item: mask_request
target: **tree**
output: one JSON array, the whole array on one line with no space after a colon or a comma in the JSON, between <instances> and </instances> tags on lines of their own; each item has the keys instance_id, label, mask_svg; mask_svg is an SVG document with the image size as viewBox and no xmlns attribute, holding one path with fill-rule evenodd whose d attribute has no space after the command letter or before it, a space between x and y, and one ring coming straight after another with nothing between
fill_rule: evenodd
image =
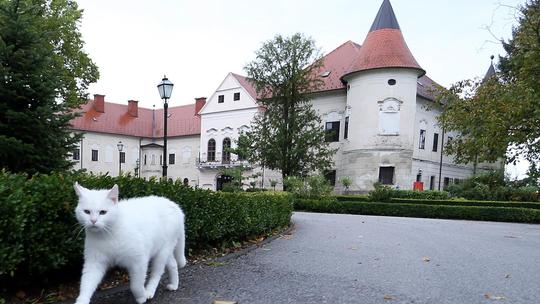
<instances>
[{"instance_id":1,"label":"tree","mask_svg":"<svg viewBox=\"0 0 540 304\"><path fill-rule=\"evenodd\" d=\"M2 84L0 88L0 167L16 172L23 171L32 174L39 172L49 172L71 168L71 163L67 158L80 138L69 131L69 121L75 117L74 110L87 100L85 91L90 83L95 82L98 76L98 69L84 51L82 38L78 28L82 15L75 1L69 0L0 0L0 77Z\"/></svg>"},{"instance_id":2,"label":"tree","mask_svg":"<svg viewBox=\"0 0 540 304\"><path fill-rule=\"evenodd\" d=\"M321 65L319 52L313 40L305 37L301 34L296 34L289 37L275 36L272 40L266 41L256 53L256 58L245 67L248 76L260 97L259 101L264 110L255 117L250 129L245 134L247 148L250 161L257 163L274 170L280 170L284 179L289 176L305 176L310 172L327 169L331 164L334 151L325 140L321 119L313 108L310 102L310 92L315 92L322 82L317 72Z\"/></svg>"},{"instance_id":3,"label":"tree","mask_svg":"<svg viewBox=\"0 0 540 304\"><path fill-rule=\"evenodd\" d=\"M444 110L438 121L446 131L456 131L460 134L446 146L447 153L455 155L457 161L463 163L470 162L493 161L506 156L506 162L514 162L519 155L533 163L540 160L540 0L528 0L519 10L518 24L513 30L512 38L508 41L501 41L507 54L500 58L498 66L499 72L496 76L483 80L466 80L457 83L439 96Z\"/></svg>"}]
</instances>

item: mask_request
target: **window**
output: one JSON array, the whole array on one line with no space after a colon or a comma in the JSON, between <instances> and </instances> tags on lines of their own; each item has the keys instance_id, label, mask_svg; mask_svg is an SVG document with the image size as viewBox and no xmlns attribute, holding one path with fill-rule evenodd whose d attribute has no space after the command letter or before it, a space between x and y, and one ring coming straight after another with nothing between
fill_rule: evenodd
<instances>
[{"instance_id":1,"label":"window","mask_svg":"<svg viewBox=\"0 0 540 304\"><path fill-rule=\"evenodd\" d=\"M450 184L450 178L448 177L444 177L443 190L447 190Z\"/></svg>"},{"instance_id":2,"label":"window","mask_svg":"<svg viewBox=\"0 0 540 304\"><path fill-rule=\"evenodd\" d=\"M379 182L384 185L392 185L393 183L394 171L394 167L380 167L379 174Z\"/></svg>"},{"instance_id":3,"label":"window","mask_svg":"<svg viewBox=\"0 0 540 304\"><path fill-rule=\"evenodd\" d=\"M188 178L184 178L183 181L183 185L185 186L189 186L189 182Z\"/></svg>"},{"instance_id":4,"label":"window","mask_svg":"<svg viewBox=\"0 0 540 304\"><path fill-rule=\"evenodd\" d=\"M160 157L159 164L162 165L163 165L163 155L160 155Z\"/></svg>"},{"instance_id":5,"label":"window","mask_svg":"<svg viewBox=\"0 0 540 304\"><path fill-rule=\"evenodd\" d=\"M349 118L348 115L345 119L344 134L344 139L347 139L348 137L348 132L349 122Z\"/></svg>"},{"instance_id":6,"label":"window","mask_svg":"<svg viewBox=\"0 0 540 304\"><path fill-rule=\"evenodd\" d=\"M426 130L420 130L419 143L419 149L425 149L425 142Z\"/></svg>"},{"instance_id":7,"label":"window","mask_svg":"<svg viewBox=\"0 0 540 304\"><path fill-rule=\"evenodd\" d=\"M396 80L394 79L389 79L388 82L389 85L392 86L396 84Z\"/></svg>"},{"instance_id":8,"label":"window","mask_svg":"<svg viewBox=\"0 0 540 304\"><path fill-rule=\"evenodd\" d=\"M229 149L231 148L231 142L230 138L225 138L222 145L223 147L222 158L222 162L226 164L230 163L231 153Z\"/></svg>"},{"instance_id":9,"label":"window","mask_svg":"<svg viewBox=\"0 0 540 304\"><path fill-rule=\"evenodd\" d=\"M234 95L233 100L236 101L240 100L240 93L238 92L236 93L234 93Z\"/></svg>"},{"instance_id":10,"label":"window","mask_svg":"<svg viewBox=\"0 0 540 304\"><path fill-rule=\"evenodd\" d=\"M145 153L144 158L144 165L147 165L147 156Z\"/></svg>"},{"instance_id":11,"label":"window","mask_svg":"<svg viewBox=\"0 0 540 304\"><path fill-rule=\"evenodd\" d=\"M171 153L170 155L169 153L169 164L174 165L175 163L175 153Z\"/></svg>"},{"instance_id":12,"label":"window","mask_svg":"<svg viewBox=\"0 0 540 304\"><path fill-rule=\"evenodd\" d=\"M325 171L324 174L325 179L328 181L331 186L335 186L336 182L336 170L327 170L329 171Z\"/></svg>"},{"instance_id":13,"label":"window","mask_svg":"<svg viewBox=\"0 0 540 304\"><path fill-rule=\"evenodd\" d=\"M438 133L434 133L433 144L432 152L433 150L433 152L437 152L438 150L438 135L439 137Z\"/></svg>"},{"instance_id":14,"label":"window","mask_svg":"<svg viewBox=\"0 0 540 304\"><path fill-rule=\"evenodd\" d=\"M430 183L429 190L434 190L435 188L435 176L431 176L430 179Z\"/></svg>"},{"instance_id":15,"label":"window","mask_svg":"<svg viewBox=\"0 0 540 304\"><path fill-rule=\"evenodd\" d=\"M325 135L325 141L328 142L335 142L339 141L339 132L340 124L339 120L334 122L326 122L325 129L326 134Z\"/></svg>"},{"instance_id":16,"label":"window","mask_svg":"<svg viewBox=\"0 0 540 304\"><path fill-rule=\"evenodd\" d=\"M125 152L121 152L119 153L120 159L120 163L124 163L126 162L125 159Z\"/></svg>"},{"instance_id":17,"label":"window","mask_svg":"<svg viewBox=\"0 0 540 304\"><path fill-rule=\"evenodd\" d=\"M219 95L218 98L218 103L224 103L224 95Z\"/></svg>"},{"instance_id":18,"label":"window","mask_svg":"<svg viewBox=\"0 0 540 304\"><path fill-rule=\"evenodd\" d=\"M92 161L98 161L98 150L92 150L91 152L92 156L91 157Z\"/></svg>"},{"instance_id":19,"label":"window","mask_svg":"<svg viewBox=\"0 0 540 304\"><path fill-rule=\"evenodd\" d=\"M215 161L216 147L216 143L214 139L210 139L208 142L207 149L207 161Z\"/></svg>"},{"instance_id":20,"label":"window","mask_svg":"<svg viewBox=\"0 0 540 304\"><path fill-rule=\"evenodd\" d=\"M80 160L80 149L76 148L78 149L74 149L72 153L72 159L75 160Z\"/></svg>"},{"instance_id":21,"label":"window","mask_svg":"<svg viewBox=\"0 0 540 304\"><path fill-rule=\"evenodd\" d=\"M378 102L379 106L379 135L398 135L400 127L400 107L402 102L394 98L389 98Z\"/></svg>"},{"instance_id":22,"label":"window","mask_svg":"<svg viewBox=\"0 0 540 304\"><path fill-rule=\"evenodd\" d=\"M155 154L152 154L151 165L155 165L156 163L156 161Z\"/></svg>"}]
</instances>

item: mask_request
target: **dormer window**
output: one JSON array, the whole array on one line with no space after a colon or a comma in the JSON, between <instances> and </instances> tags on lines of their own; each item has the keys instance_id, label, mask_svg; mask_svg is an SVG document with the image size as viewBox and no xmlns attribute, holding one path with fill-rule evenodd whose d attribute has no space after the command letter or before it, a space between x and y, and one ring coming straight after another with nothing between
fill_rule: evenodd
<instances>
[{"instance_id":1,"label":"dormer window","mask_svg":"<svg viewBox=\"0 0 540 304\"><path fill-rule=\"evenodd\" d=\"M320 74L320 76L324 78L325 78L329 76L331 72L330 71L326 71Z\"/></svg>"},{"instance_id":2,"label":"dormer window","mask_svg":"<svg viewBox=\"0 0 540 304\"><path fill-rule=\"evenodd\" d=\"M240 93L238 92L233 94L235 95L234 96L233 100L236 101L240 100Z\"/></svg>"},{"instance_id":3,"label":"dormer window","mask_svg":"<svg viewBox=\"0 0 540 304\"><path fill-rule=\"evenodd\" d=\"M224 103L224 95L219 95L218 98L218 103Z\"/></svg>"}]
</instances>

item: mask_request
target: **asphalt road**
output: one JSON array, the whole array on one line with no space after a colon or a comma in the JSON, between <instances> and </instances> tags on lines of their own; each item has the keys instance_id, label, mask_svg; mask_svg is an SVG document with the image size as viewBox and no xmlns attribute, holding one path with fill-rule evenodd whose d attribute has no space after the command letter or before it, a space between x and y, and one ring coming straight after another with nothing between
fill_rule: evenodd
<instances>
[{"instance_id":1,"label":"asphalt road","mask_svg":"<svg viewBox=\"0 0 540 304\"><path fill-rule=\"evenodd\" d=\"M240 304L253 303L386 303L457 303L540 303L540 225L404 218L304 213L295 213L293 217L295 228L291 235L286 235L235 259L231 259L223 263L189 266L181 271L180 288L175 292L164 291L163 287L150 303L200 303L209 304L216 300L236 301ZM130 293L97 299L94 303L133 303Z\"/></svg>"}]
</instances>

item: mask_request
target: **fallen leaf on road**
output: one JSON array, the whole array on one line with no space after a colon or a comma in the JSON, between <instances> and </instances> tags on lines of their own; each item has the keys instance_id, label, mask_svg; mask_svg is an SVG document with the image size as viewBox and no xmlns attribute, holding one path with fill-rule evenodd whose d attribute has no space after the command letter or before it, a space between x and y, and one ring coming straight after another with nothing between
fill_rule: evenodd
<instances>
[{"instance_id":1,"label":"fallen leaf on road","mask_svg":"<svg viewBox=\"0 0 540 304\"><path fill-rule=\"evenodd\" d=\"M211 261L204 263L208 266L216 267L223 266L227 265L227 263L223 262L214 261Z\"/></svg>"},{"instance_id":2,"label":"fallen leaf on road","mask_svg":"<svg viewBox=\"0 0 540 304\"><path fill-rule=\"evenodd\" d=\"M395 297L394 297L390 295L385 295L383 298L384 300L389 301L395 300Z\"/></svg>"},{"instance_id":3,"label":"fallen leaf on road","mask_svg":"<svg viewBox=\"0 0 540 304\"><path fill-rule=\"evenodd\" d=\"M424 258L423 256L423 261L427 263L431 261L431 259L429 257L425 256Z\"/></svg>"},{"instance_id":4,"label":"fallen leaf on road","mask_svg":"<svg viewBox=\"0 0 540 304\"><path fill-rule=\"evenodd\" d=\"M352 250L357 250L359 249L355 246L353 246L348 249Z\"/></svg>"},{"instance_id":5,"label":"fallen leaf on road","mask_svg":"<svg viewBox=\"0 0 540 304\"><path fill-rule=\"evenodd\" d=\"M292 239L292 234L283 234L285 235L281 235L279 238L281 239L288 240Z\"/></svg>"},{"instance_id":6,"label":"fallen leaf on road","mask_svg":"<svg viewBox=\"0 0 540 304\"><path fill-rule=\"evenodd\" d=\"M237 304L237 302L235 301L226 301L218 300L214 300L212 304Z\"/></svg>"},{"instance_id":7,"label":"fallen leaf on road","mask_svg":"<svg viewBox=\"0 0 540 304\"><path fill-rule=\"evenodd\" d=\"M512 276L510 274L506 274L505 277L505 278L509 278Z\"/></svg>"},{"instance_id":8,"label":"fallen leaf on road","mask_svg":"<svg viewBox=\"0 0 540 304\"><path fill-rule=\"evenodd\" d=\"M504 300L507 299L503 296L496 296L489 293L487 293L483 296L487 299L492 300Z\"/></svg>"}]
</instances>

